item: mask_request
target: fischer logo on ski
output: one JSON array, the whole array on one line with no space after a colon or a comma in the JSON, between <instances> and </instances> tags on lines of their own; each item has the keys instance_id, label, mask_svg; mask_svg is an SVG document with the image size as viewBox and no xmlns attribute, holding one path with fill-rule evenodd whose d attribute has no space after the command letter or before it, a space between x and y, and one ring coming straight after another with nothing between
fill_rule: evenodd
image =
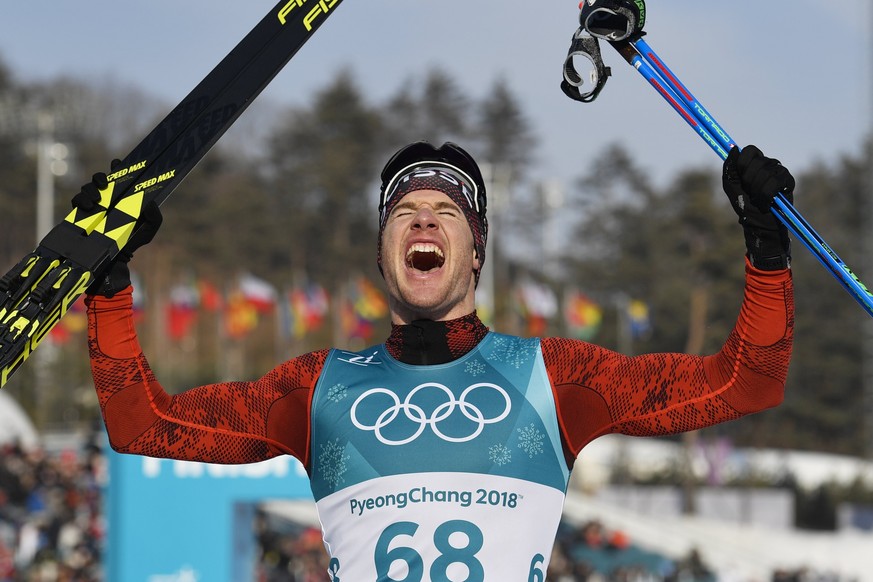
<instances>
[{"instance_id":1,"label":"fischer logo on ski","mask_svg":"<svg viewBox=\"0 0 873 582\"><path fill-rule=\"evenodd\" d=\"M304 25L307 31L312 31L313 23L320 15L326 15L340 0L318 0L315 6L311 8L303 19ZM289 0L278 13L278 18L281 24L285 25L287 21L287 16L296 8L303 8L303 5L307 3L307 0Z\"/></svg>"}]
</instances>

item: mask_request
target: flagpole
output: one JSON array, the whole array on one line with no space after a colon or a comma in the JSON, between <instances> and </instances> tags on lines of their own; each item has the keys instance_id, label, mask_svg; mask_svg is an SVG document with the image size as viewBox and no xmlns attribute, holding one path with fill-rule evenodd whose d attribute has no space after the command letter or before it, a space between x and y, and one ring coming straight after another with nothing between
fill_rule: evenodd
<instances>
[{"instance_id":1,"label":"flagpole","mask_svg":"<svg viewBox=\"0 0 873 582\"><path fill-rule=\"evenodd\" d=\"M630 325L628 310L630 303L630 299L627 294L623 292L619 292L613 296L613 303L617 311L617 333L618 351L623 354L629 356L633 356L633 340Z\"/></svg>"}]
</instances>

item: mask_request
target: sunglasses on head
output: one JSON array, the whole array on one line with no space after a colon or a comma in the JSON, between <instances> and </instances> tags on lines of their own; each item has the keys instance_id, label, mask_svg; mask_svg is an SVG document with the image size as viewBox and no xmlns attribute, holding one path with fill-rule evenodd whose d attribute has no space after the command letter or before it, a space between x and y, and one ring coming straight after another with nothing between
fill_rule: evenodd
<instances>
[{"instance_id":1,"label":"sunglasses on head","mask_svg":"<svg viewBox=\"0 0 873 582\"><path fill-rule=\"evenodd\" d=\"M474 179L467 173L455 166L446 162L436 161L421 161L409 165L398 171L386 184L381 194L380 207L380 214L387 207L392 199L408 180L416 178L438 178L457 186L463 194L468 206L480 214L479 199L479 189Z\"/></svg>"},{"instance_id":2,"label":"sunglasses on head","mask_svg":"<svg viewBox=\"0 0 873 582\"><path fill-rule=\"evenodd\" d=\"M397 192L404 179L420 171L427 171L428 168L435 172L441 172L440 176L449 181L459 183L469 205L484 221L486 209L486 195L484 182L475 160L461 147L449 141L437 148L425 141L419 141L406 146L395 153L382 170L381 177L382 184L379 207L380 219L384 219L384 210L388 203Z\"/></svg>"}]
</instances>

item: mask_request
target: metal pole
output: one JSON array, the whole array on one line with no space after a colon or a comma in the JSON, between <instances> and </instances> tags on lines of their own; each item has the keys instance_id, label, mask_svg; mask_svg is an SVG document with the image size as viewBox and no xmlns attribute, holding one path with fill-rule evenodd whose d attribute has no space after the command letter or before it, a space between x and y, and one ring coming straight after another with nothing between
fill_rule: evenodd
<instances>
[{"instance_id":1,"label":"metal pole","mask_svg":"<svg viewBox=\"0 0 873 582\"><path fill-rule=\"evenodd\" d=\"M52 114L45 112L40 112L38 118L37 163L37 190L36 213L36 239L37 245L53 226L54 186L54 178L51 165L52 161L51 149L54 145L54 118Z\"/></svg>"},{"instance_id":2,"label":"metal pole","mask_svg":"<svg viewBox=\"0 0 873 582\"><path fill-rule=\"evenodd\" d=\"M488 325L493 327L497 323L496 278L499 266L503 259L498 248L496 233L500 228L497 226L508 198L512 178L511 167L507 164L480 163L480 167L488 196L488 220L489 224L488 243L486 253L486 262L482 270L477 291L477 305L480 317Z\"/></svg>"},{"instance_id":3,"label":"metal pole","mask_svg":"<svg viewBox=\"0 0 873 582\"><path fill-rule=\"evenodd\" d=\"M563 231L557 226L556 221L562 218L565 200L563 185L559 180L547 180L540 185L540 190L543 212L541 230L541 266L546 276L555 281L563 278L564 274L557 258L560 251L563 238Z\"/></svg>"},{"instance_id":4,"label":"metal pole","mask_svg":"<svg viewBox=\"0 0 873 582\"><path fill-rule=\"evenodd\" d=\"M53 113L42 111L37 114L37 185L36 208L36 243L38 244L53 226L54 216L54 175L52 165L53 158L52 149L55 145L54 138L55 123ZM45 431L52 418L50 409L51 403L49 397L55 385L53 366L58 356L58 347L50 338L32 355L35 373L34 400L35 404L34 417L35 423L40 430Z\"/></svg>"}]
</instances>

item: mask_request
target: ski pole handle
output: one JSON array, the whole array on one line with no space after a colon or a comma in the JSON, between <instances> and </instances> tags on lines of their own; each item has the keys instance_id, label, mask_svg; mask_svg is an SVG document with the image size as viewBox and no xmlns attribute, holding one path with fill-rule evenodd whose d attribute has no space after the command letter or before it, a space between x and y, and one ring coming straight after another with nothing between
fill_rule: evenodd
<instances>
[{"instance_id":1,"label":"ski pole handle","mask_svg":"<svg viewBox=\"0 0 873 582\"><path fill-rule=\"evenodd\" d=\"M645 41L641 37L633 41L612 42L613 46L673 108L723 160L736 143ZM777 193L771 210L790 232L795 235L865 310L869 315L873 316L873 294L785 197Z\"/></svg>"}]
</instances>

